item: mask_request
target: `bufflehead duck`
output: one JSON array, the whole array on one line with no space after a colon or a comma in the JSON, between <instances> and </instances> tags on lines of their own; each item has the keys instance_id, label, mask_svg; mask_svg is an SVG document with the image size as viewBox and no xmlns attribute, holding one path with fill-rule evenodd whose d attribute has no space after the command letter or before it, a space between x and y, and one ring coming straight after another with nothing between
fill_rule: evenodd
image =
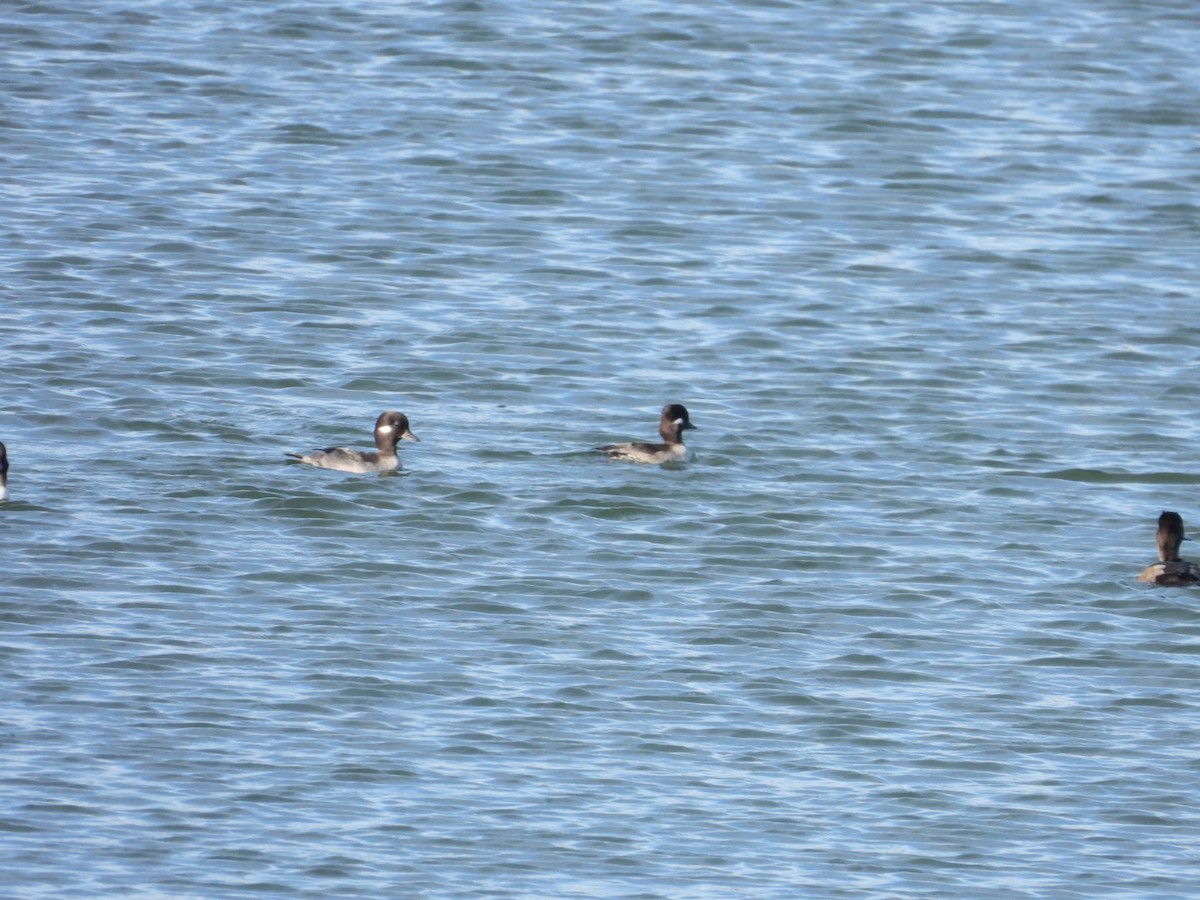
<instances>
[{"instance_id":1,"label":"bufflehead duck","mask_svg":"<svg viewBox=\"0 0 1200 900\"><path fill-rule=\"evenodd\" d=\"M375 422L374 435L377 451L362 451L344 448L328 448L304 454L290 452L286 454L312 466L356 473L374 473L394 470L400 465L396 446L401 439L419 442L419 438L411 432L408 419L402 412L384 411Z\"/></svg>"},{"instance_id":2,"label":"bufflehead duck","mask_svg":"<svg viewBox=\"0 0 1200 900\"><path fill-rule=\"evenodd\" d=\"M690 421L687 408L680 404L668 404L663 407L659 428L659 432L665 443L633 442L600 446L596 449L608 454L608 458L654 464L686 460L689 456L688 448L684 445L682 433L686 430L696 428Z\"/></svg>"},{"instance_id":3,"label":"bufflehead duck","mask_svg":"<svg viewBox=\"0 0 1200 900\"><path fill-rule=\"evenodd\" d=\"M1180 543L1187 538L1184 532L1184 524L1179 512L1163 511L1158 519L1157 542L1160 561L1148 567L1139 574L1137 580L1162 585L1188 585L1200 582L1200 566L1179 557Z\"/></svg>"},{"instance_id":4,"label":"bufflehead duck","mask_svg":"<svg viewBox=\"0 0 1200 900\"><path fill-rule=\"evenodd\" d=\"M6 499L7 495L7 473L9 467L5 445L0 441L0 500Z\"/></svg>"}]
</instances>

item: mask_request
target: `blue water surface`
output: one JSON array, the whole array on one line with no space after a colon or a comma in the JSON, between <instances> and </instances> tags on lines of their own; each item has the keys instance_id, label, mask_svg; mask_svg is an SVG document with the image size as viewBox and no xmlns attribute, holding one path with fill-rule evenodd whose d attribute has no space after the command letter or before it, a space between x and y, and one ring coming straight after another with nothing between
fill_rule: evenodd
<instances>
[{"instance_id":1,"label":"blue water surface","mask_svg":"<svg viewBox=\"0 0 1200 900\"><path fill-rule=\"evenodd\" d=\"M1166 897L1200 893L1200 596L1139 584L1162 508L1198 523L1200 20L1186 1L940 2L369 2L10 2L0 27L0 344L4 375L0 427L13 466L0 520L0 859L7 896L23 898L421 898ZM402 445L402 471L368 478L295 465L284 451L368 443L383 409L406 411L422 443ZM612 440L652 439L665 402L688 405L694 462L658 468L608 462L589 448Z\"/></svg>"}]
</instances>

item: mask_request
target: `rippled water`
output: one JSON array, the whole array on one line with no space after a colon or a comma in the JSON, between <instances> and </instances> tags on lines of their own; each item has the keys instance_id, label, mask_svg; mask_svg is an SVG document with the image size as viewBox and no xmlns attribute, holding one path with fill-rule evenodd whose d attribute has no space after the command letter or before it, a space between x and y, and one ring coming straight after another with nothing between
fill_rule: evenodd
<instances>
[{"instance_id":1,"label":"rippled water","mask_svg":"<svg viewBox=\"0 0 1200 900\"><path fill-rule=\"evenodd\" d=\"M0 858L11 897L907 897L1184 896L1200 890L1200 596L1138 585L1161 508L1200 524L1196 455L1200 24L1189 2L795 3L782 0L626 4L185 2L97 3L8 3L0 34L4 405L0 433L11 455L10 499L1 506ZM371 423L386 408L405 410L422 442L403 446L403 473L364 478L289 464L283 451L368 442ZM664 469L607 463L588 450L602 441L652 437L662 403L688 404L696 462Z\"/></svg>"}]
</instances>

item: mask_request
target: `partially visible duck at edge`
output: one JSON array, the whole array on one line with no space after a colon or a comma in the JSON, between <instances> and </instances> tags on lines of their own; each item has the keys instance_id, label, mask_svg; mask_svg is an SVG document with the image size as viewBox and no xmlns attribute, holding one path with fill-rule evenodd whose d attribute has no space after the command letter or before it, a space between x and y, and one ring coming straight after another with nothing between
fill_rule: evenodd
<instances>
[{"instance_id":1,"label":"partially visible duck at edge","mask_svg":"<svg viewBox=\"0 0 1200 900\"><path fill-rule=\"evenodd\" d=\"M360 474L387 472L399 467L398 443L401 439L419 442L419 438L411 432L407 416L400 412L386 411L379 415L374 428L375 451L363 451L344 448L328 448L304 454L290 452L286 454L304 463L318 467Z\"/></svg>"},{"instance_id":2,"label":"partially visible duck at edge","mask_svg":"<svg viewBox=\"0 0 1200 900\"><path fill-rule=\"evenodd\" d=\"M1184 523L1179 513L1171 511L1163 511L1158 519L1157 544L1160 561L1144 569L1138 576L1139 581L1162 585L1176 586L1200 583L1200 566L1180 558L1179 553L1181 542L1188 539L1184 531Z\"/></svg>"},{"instance_id":3,"label":"partially visible duck at edge","mask_svg":"<svg viewBox=\"0 0 1200 900\"><path fill-rule=\"evenodd\" d=\"M688 460L690 453L683 440L683 431L696 428L690 421L688 410L682 404L668 404L663 407L660 422L659 431L664 443L634 442L606 445L595 448L609 455L610 459L656 464Z\"/></svg>"},{"instance_id":4,"label":"partially visible duck at edge","mask_svg":"<svg viewBox=\"0 0 1200 900\"><path fill-rule=\"evenodd\" d=\"M7 499L7 475L9 466L5 444L0 441L0 501Z\"/></svg>"}]
</instances>

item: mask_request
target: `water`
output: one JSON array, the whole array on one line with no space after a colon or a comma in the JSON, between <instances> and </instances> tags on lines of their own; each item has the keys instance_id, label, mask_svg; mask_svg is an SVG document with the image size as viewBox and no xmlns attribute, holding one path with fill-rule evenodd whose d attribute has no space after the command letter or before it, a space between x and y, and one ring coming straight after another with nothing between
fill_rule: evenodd
<instances>
[{"instance_id":1,"label":"water","mask_svg":"<svg viewBox=\"0 0 1200 900\"><path fill-rule=\"evenodd\" d=\"M86 7L10 2L0 32L4 407L0 427L13 466L2 521L0 856L10 897L1007 897L1184 896L1199 890L1200 603L1194 592L1139 586L1161 508L1200 523L1196 467L1199 25L1188 2L639 4L94 2ZM403 409L423 443L403 446L404 473L365 479L288 464L283 451L367 442L376 414ZM687 403L697 461L676 469L609 464L588 451L602 441L652 438L660 405Z\"/></svg>"}]
</instances>

